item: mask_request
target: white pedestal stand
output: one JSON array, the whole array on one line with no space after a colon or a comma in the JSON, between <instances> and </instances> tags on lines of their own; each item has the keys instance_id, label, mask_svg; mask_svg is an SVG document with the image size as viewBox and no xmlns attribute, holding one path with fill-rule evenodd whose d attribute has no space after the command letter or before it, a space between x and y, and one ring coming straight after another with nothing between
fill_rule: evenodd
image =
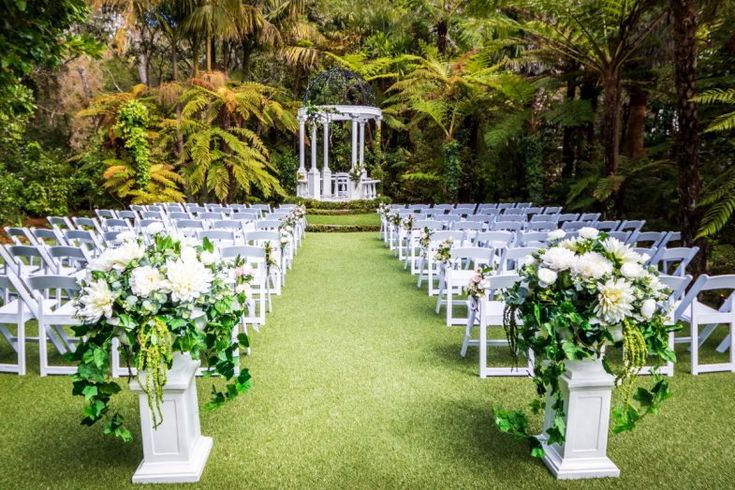
<instances>
[{"instance_id":1,"label":"white pedestal stand","mask_svg":"<svg viewBox=\"0 0 735 490\"><path fill-rule=\"evenodd\" d=\"M538 437L545 451L544 462L557 479L578 479L616 477L620 476L620 470L606 455L612 389L614 385L614 378L604 370L601 360L587 360L583 361L565 361L566 371L559 380L560 388L566 414L566 436L564 445L546 445L546 435ZM546 406L546 419L544 425L544 432L551 424L554 414L550 398Z\"/></svg>"},{"instance_id":2,"label":"white pedestal stand","mask_svg":"<svg viewBox=\"0 0 735 490\"><path fill-rule=\"evenodd\" d=\"M189 354L184 355L176 353L163 390L162 411L163 423L155 430L147 397L136 379L130 383L131 390L139 394L139 401L144 458L132 478L133 483L183 483L199 481L213 444L212 438L201 436L196 385L194 381L196 371L201 362L192 360Z\"/></svg>"}]
</instances>

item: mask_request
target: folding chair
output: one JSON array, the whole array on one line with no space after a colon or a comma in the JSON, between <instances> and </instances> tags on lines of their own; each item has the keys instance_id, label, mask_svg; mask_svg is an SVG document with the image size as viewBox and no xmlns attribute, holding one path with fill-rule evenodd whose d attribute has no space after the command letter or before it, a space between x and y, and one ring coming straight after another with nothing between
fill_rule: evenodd
<instances>
[{"instance_id":1,"label":"folding chair","mask_svg":"<svg viewBox=\"0 0 735 490\"><path fill-rule=\"evenodd\" d=\"M686 273L686 268L699 251L699 247L676 247L674 248L660 248L654 257L650 260L650 264L657 265L660 271L665 274L683 277Z\"/></svg>"},{"instance_id":2,"label":"folding chair","mask_svg":"<svg viewBox=\"0 0 735 490\"><path fill-rule=\"evenodd\" d=\"M442 306L446 306L446 326L467 324L467 317L454 317L454 295L461 295L464 289L475 274L476 269L485 266L489 266L492 262L494 251L488 248L472 247L461 247L452 249L452 260L446 264L440 264L439 275L439 290L435 307L435 313L439 314Z\"/></svg>"},{"instance_id":3,"label":"folding chair","mask_svg":"<svg viewBox=\"0 0 735 490\"><path fill-rule=\"evenodd\" d=\"M726 371L735 372L735 350L732 345L732 340L735 336L735 275L710 276L705 274L700 276L688 292L677 309L675 317L690 324L690 336L686 338L677 338L676 342L689 342L691 354L691 375L697 375L701 373ZM716 328L721 325L727 326L729 332L724 341L717 347L717 351L723 353L729 349L729 362L713 363L700 363L700 349ZM702 292L718 290L730 292L720 307L715 309L701 302L698 298ZM700 326L706 326L701 333Z\"/></svg>"},{"instance_id":4,"label":"folding chair","mask_svg":"<svg viewBox=\"0 0 735 490\"><path fill-rule=\"evenodd\" d=\"M0 363L0 372L9 372L24 375L26 374L26 346L25 326L26 322L33 316L25 303L19 296L15 288L8 275L4 274L0 276L0 336L4 338L16 354L17 358L17 364L7 363ZM13 325L16 329L15 333L10 332L6 325Z\"/></svg>"}]
</instances>

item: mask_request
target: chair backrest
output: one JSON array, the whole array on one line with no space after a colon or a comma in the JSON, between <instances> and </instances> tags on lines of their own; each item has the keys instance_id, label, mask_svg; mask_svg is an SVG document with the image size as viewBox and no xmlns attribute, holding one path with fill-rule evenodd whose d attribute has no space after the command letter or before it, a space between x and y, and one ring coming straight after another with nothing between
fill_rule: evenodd
<instances>
[{"instance_id":1,"label":"chair backrest","mask_svg":"<svg viewBox=\"0 0 735 490\"><path fill-rule=\"evenodd\" d=\"M201 212L197 213L197 217L200 219L209 220L222 220L224 217L222 212L214 212L209 211L205 212Z\"/></svg>"},{"instance_id":2,"label":"chair backrest","mask_svg":"<svg viewBox=\"0 0 735 490\"><path fill-rule=\"evenodd\" d=\"M460 230L444 230L442 231L437 231L432 235L431 240L433 242L439 242L447 240L452 240L460 242L464 240L465 236L464 232Z\"/></svg>"},{"instance_id":3,"label":"chair backrest","mask_svg":"<svg viewBox=\"0 0 735 490\"><path fill-rule=\"evenodd\" d=\"M630 231L609 231L605 233L610 237L614 238L624 243L627 243L633 233Z\"/></svg>"},{"instance_id":4,"label":"chair backrest","mask_svg":"<svg viewBox=\"0 0 735 490\"><path fill-rule=\"evenodd\" d=\"M562 207L546 207L544 210L544 214L557 214L561 213L562 209Z\"/></svg>"},{"instance_id":5,"label":"chair backrest","mask_svg":"<svg viewBox=\"0 0 735 490\"><path fill-rule=\"evenodd\" d=\"M423 230L424 228L428 228L431 230L442 230L444 225L443 221L433 220L418 220L414 222L413 229L418 230Z\"/></svg>"},{"instance_id":6,"label":"chair backrest","mask_svg":"<svg viewBox=\"0 0 735 490\"><path fill-rule=\"evenodd\" d=\"M491 262L494 254L492 249L479 247L454 247L451 252L452 261L451 263L454 268L468 269L477 267L481 265L489 265Z\"/></svg>"},{"instance_id":7,"label":"chair backrest","mask_svg":"<svg viewBox=\"0 0 735 490\"><path fill-rule=\"evenodd\" d=\"M244 234L244 239L246 243L252 242L271 241L280 241L280 232L271 230L260 230L256 231L251 231Z\"/></svg>"},{"instance_id":8,"label":"chair backrest","mask_svg":"<svg viewBox=\"0 0 735 490\"><path fill-rule=\"evenodd\" d=\"M117 214L114 210L102 209L95 209L95 213L99 219L112 219L117 218Z\"/></svg>"},{"instance_id":9,"label":"chair backrest","mask_svg":"<svg viewBox=\"0 0 735 490\"><path fill-rule=\"evenodd\" d=\"M661 248L657 251L656 256L652 258L651 263L657 265L663 273L678 276L684 276L686 273L686 268L699 251L699 247L677 247L673 248ZM674 266L676 266L672 272L671 268Z\"/></svg>"},{"instance_id":10,"label":"chair backrest","mask_svg":"<svg viewBox=\"0 0 735 490\"><path fill-rule=\"evenodd\" d=\"M558 223L555 221L550 221L546 222L543 221L539 222L535 222L526 224L526 231L542 231L547 233L558 228Z\"/></svg>"},{"instance_id":11,"label":"chair backrest","mask_svg":"<svg viewBox=\"0 0 735 490\"><path fill-rule=\"evenodd\" d=\"M13 243L17 245L30 245L34 244L32 237L26 229L18 227L5 227L4 229L6 234L10 237Z\"/></svg>"},{"instance_id":12,"label":"chair backrest","mask_svg":"<svg viewBox=\"0 0 735 490\"><path fill-rule=\"evenodd\" d=\"M520 232L518 235L518 243L521 247L532 246L536 247L536 246L540 247L545 245L548 239L548 232L544 231L528 231L526 232Z\"/></svg>"},{"instance_id":13,"label":"chair backrest","mask_svg":"<svg viewBox=\"0 0 735 490\"><path fill-rule=\"evenodd\" d=\"M52 246L48 248L49 256L57 261L57 266L68 266L79 270L87 266L89 262L89 258L86 252L81 247L61 246Z\"/></svg>"},{"instance_id":14,"label":"chair backrest","mask_svg":"<svg viewBox=\"0 0 735 490\"><path fill-rule=\"evenodd\" d=\"M131 223L128 219L114 218L105 219L102 223L102 229L107 231L118 230L132 230L133 228Z\"/></svg>"},{"instance_id":15,"label":"chair backrest","mask_svg":"<svg viewBox=\"0 0 735 490\"><path fill-rule=\"evenodd\" d=\"M642 229L646 222L645 220L623 220L617 230L620 231L625 231L638 232Z\"/></svg>"},{"instance_id":16,"label":"chair backrest","mask_svg":"<svg viewBox=\"0 0 735 490\"><path fill-rule=\"evenodd\" d=\"M140 211L140 216L144 219L162 219L162 213L159 211L142 211L141 213Z\"/></svg>"},{"instance_id":17,"label":"chair backrest","mask_svg":"<svg viewBox=\"0 0 735 490\"><path fill-rule=\"evenodd\" d=\"M469 230L482 231L485 226L483 222L469 221L463 221L459 222L454 222L452 225L452 229L457 230Z\"/></svg>"},{"instance_id":18,"label":"chair backrest","mask_svg":"<svg viewBox=\"0 0 735 490\"><path fill-rule=\"evenodd\" d=\"M40 228L30 228L28 231L33 238L36 244L43 245L56 245L54 244L62 245L67 244L62 233L58 229Z\"/></svg>"},{"instance_id":19,"label":"chair backrest","mask_svg":"<svg viewBox=\"0 0 735 490\"><path fill-rule=\"evenodd\" d=\"M72 219L77 229L84 230L84 229L91 230L99 231L99 224L96 219L92 218L82 217L73 217Z\"/></svg>"},{"instance_id":20,"label":"chair backrest","mask_svg":"<svg viewBox=\"0 0 735 490\"><path fill-rule=\"evenodd\" d=\"M527 216L526 210L522 208L507 208L503 210L502 216L504 216L523 217Z\"/></svg>"},{"instance_id":21,"label":"chair backrest","mask_svg":"<svg viewBox=\"0 0 735 490\"><path fill-rule=\"evenodd\" d=\"M85 230L65 230L63 234L67 244L72 245L77 244L86 246L86 248L92 251L99 251L101 245L93 232Z\"/></svg>"},{"instance_id":22,"label":"chair backrest","mask_svg":"<svg viewBox=\"0 0 735 490\"><path fill-rule=\"evenodd\" d=\"M6 264L14 274L20 277L49 272L49 266L40 248L34 245L12 245L4 246L0 245L3 249L5 253L3 257L8 263Z\"/></svg>"},{"instance_id":23,"label":"chair backrest","mask_svg":"<svg viewBox=\"0 0 735 490\"><path fill-rule=\"evenodd\" d=\"M582 228L591 226L591 221L567 221L562 224L562 229L566 231L576 231Z\"/></svg>"},{"instance_id":24,"label":"chair backrest","mask_svg":"<svg viewBox=\"0 0 735 490\"><path fill-rule=\"evenodd\" d=\"M491 276L488 279L488 288L485 289L488 296L493 297L495 294L513 287L520 279L519 274L508 273Z\"/></svg>"},{"instance_id":25,"label":"chair backrest","mask_svg":"<svg viewBox=\"0 0 735 490\"><path fill-rule=\"evenodd\" d=\"M655 257L658 250L656 247L632 247L632 250L638 254L648 256L648 260L645 261L645 265L651 264L651 260Z\"/></svg>"},{"instance_id":26,"label":"chair backrest","mask_svg":"<svg viewBox=\"0 0 735 490\"><path fill-rule=\"evenodd\" d=\"M565 222L574 221L578 221L580 216L578 213L564 213L558 215L558 222L562 223Z\"/></svg>"},{"instance_id":27,"label":"chair backrest","mask_svg":"<svg viewBox=\"0 0 735 490\"><path fill-rule=\"evenodd\" d=\"M501 272L505 272L518 269L520 265L522 265L523 260L539 250L540 247L527 246L529 247L523 247L509 248L504 251L501 259L500 270Z\"/></svg>"},{"instance_id":28,"label":"chair backrest","mask_svg":"<svg viewBox=\"0 0 735 490\"><path fill-rule=\"evenodd\" d=\"M553 214L539 214L532 216L531 221L532 223L541 222L551 222L555 223L559 220L558 219L557 215Z\"/></svg>"},{"instance_id":29,"label":"chair backrest","mask_svg":"<svg viewBox=\"0 0 735 490\"><path fill-rule=\"evenodd\" d=\"M668 232L651 231L647 232L643 232L639 233L635 239L636 245L643 244L647 244L651 247L657 247L665 245L664 241L667 237L669 233Z\"/></svg>"},{"instance_id":30,"label":"chair backrest","mask_svg":"<svg viewBox=\"0 0 735 490\"><path fill-rule=\"evenodd\" d=\"M237 220L218 220L211 223L211 229L216 230L238 230L242 229L242 222Z\"/></svg>"},{"instance_id":31,"label":"chair backrest","mask_svg":"<svg viewBox=\"0 0 735 490\"><path fill-rule=\"evenodd\" d=\"M276 230L280 227L281 221L277 220L263 220L255 223L256 230Z\"/></svg>"},{"instance_id":32,"label":"chair backrest","mask_svg":"<svg viewBox=\"0 0 735 490\"><path fill-rule=\"evenodd\" d=\"M139 217L135 211L131 210L120 210L116 213L118 218L134 220L132 221L139 219Z\"/></svg>"},{"instance_id":33,"label":"chair backrest","mask_svg":"<svg viewBox=\"0 0 735 490\"><path fill-rule=\"evenodd\" d=\"M685 293L686 289L692 281L692 275L679 276L665 275L660 275L659 278L662 283L672 291L672 293L669 299L669 304L672 305L677 301L681 300Z\"/></svg>"},{"instance_id":34,"label":"chair backrest","mask_svg":"<svg viewBox=\"0 0 735 490\"><path fill-rule=\"evenodd\" d=\"M610 221L600 221L588 226L591 226L601 231L613 231L617 229L621 222L616 220L612 220Z\"/></svg>"},{"instance_id":35,"label":"chair backrest","mask_svg":"<svg viewBox=\"0 0 735 490\"><path fill-rule=\"evenodd\" d=\"M601 213L584 213L579 216L579 221L586 221L590 222L591 221L593 222L598 221L601 216Z\"/></svg>"},{"instance_id":36,"label":"chair backrest","mask_svg":"<svg viewBox=\"0 0 735 490\"><path fill-rule=\"evenodd\" d=\"M475 243L479 245L496 249L509 247L515 239L515 234L510 231L487 231L478 233L475 238Z\"/></svg>"},{"instance_id":37,"label":"chair backrest","mask_svg":"<svg viewBox=\"0 0 735 490\"><path fill-rule=\"evenodd\" d=\"M187 212L181 211L170 211L168 214L169 219L174 220L192 219L191 218L191 217Z\"/></svg>"},{"instance_id":38,"label":"chair backrest","mask_svg":"<svg viewBox=\"0 0 735 490\"><path fill-rule=\"evenodd\" d=\"M206 238L213 242L220 244L235 245L235 236L234 232L226 230L208 230L206 231L198 231L197 235L200 240Z\"/></svg>"},{"instance_id":39,"label":"chair backrest","mask_svg":"<svg viewBox=\"0 0 735 490\"><path fill-rule=\"evenodd\" d=\"M75 228L71 221L67 217L53 216L48 216L47 220L52 227L56 227L62 229L73 229Z\"/></svg>"},{"instance_id":40,"label":"chair backrest","mask_svg":"<svg viewBox=\"0 0 735 490\"><path fill-rule=\"evenodd\" d=\"M256 246L224 246L219 249L220 256L224 259L240 257L244 259L265 259L265 251L262 247Z\"/></svg>"},{"instance_id":41,"label":"chair backrest","mask_svg":"<svg viewBox=\"0 0 735 490\"><path fill-rule=\"evenodd\" d=\"M674 318L679 319L695 302L701 292L715 290L735 292L735 274L714 276L705 274L700 276L694 283L684 297L676 310ZM733 301L733 292L726 297L725 303L719 308L719 312L722 313L721 318L715 319L711 317L720 315L707 314L709 320L713 320L718 323L732 323L735 310L735 301Z\"/></svg>"},{"instance_id":42,"label":"chair backrest","mask_svg":"<svg viewBox=\"0 0 735 490\"><path fill-rule=\"evenodd\" d=\"M202 230L205 228L203 222L199 220L193 219L183 219L179 220L174 220L174 224L177 229L191 229Z\"/></svg>"},{"instance_id":43,"label":"chair backrest","mask_svg":"<svg viewBox=\"0 0 735 490\"><path fill-rule=\"evenodd\" d=\"M56 291L56 297L61 298L60 291L64 291L69 299L74 298L77 292L81 289L75 278L67 276L53 275L40 275L36 276L28 277L25 281L31 291L38 300L39 296L44 297L49 297L51 291ZM54 306L58 306L57 302Z\"/></svg>"},{"instance_id":44,"label":"chair backrest","mask_svg":"<svg viewBox=\"0 0 735 490\"><path fill-rule=\"evenodd\" d=\"M496 221L490 226L493 231L503 230L512 231L517 231L522 230L525 224L521 222L515 221Z\"/></svg>"}]
</instances>

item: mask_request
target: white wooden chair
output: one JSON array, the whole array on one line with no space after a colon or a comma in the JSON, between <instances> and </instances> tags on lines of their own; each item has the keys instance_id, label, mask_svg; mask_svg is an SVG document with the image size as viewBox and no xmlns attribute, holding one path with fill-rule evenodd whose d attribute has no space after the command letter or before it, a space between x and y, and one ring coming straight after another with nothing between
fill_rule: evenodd
<instances>
[{"instance_id":1,"label":"white wooden chair","mask_svg":"<svg viewBox=\"0 0 735 490\"><path fill-rule=\"evenodd\" d=\"M439 290L435 307L435 313L439 314L442 306L446 306L446 326L467 324L467 317L456 317L454 312L455 300L455 295L460 296L474 274L476 269L484 266L488 266L492 263L494 252L491 248L471 247L452 248L452 259L449 263L440 265L439 284Z\"/></svg>"},{"instance_id":2,"label":"white wooden chair","mask_svg":"<svg viewBox=\"0 0 735 490\"><path fill-rule=\"evenodd\" d=\"M433 233L426 256L421 256L419 260L418 269L418 273L417 288L421 288L424 278L427 278L428 292L429 296L437 295L439 291L436 285L440 264L436 259L435 256L441 243L447 240L453 240L453 247L462 246L464 242L464 232L451 230L444 230Z\"/></svg>"},{"instance_id":3,"label":"white wooden chair","mask_svg":"<svg viewBox=\"0 0 735 490\"><path fill-rule=\"evenodd\" d=\"M656 265L663 274L682 276L686 275L686 269L690 263L699 251L699 247L675 247L673 248L659 248L655 256L650 260L650 264Z\"/></svg>"},{"instance_id":4,"label":"white wooden chair","mask_svg":"<svg viewBox=\"0 0 735 490\"><path fill-rule=\"evenodd\" d=\"M0 336L4 338L16 354L17 358L17 364L7 363L0 363L0 372L9 372L24 375L26 374L26 345L25 324L32 316L32 314L24 301L20 298L14 285L8 275L0 275ZM13 325L16 329L15 333L11 332L6 325Z\"/></svg>"},{"instance_id":5,"label":"white wooden chair","mask_svg":"<svg viewBox=\"0 0 735 490\"><path fill-rule=\"evenodd\" d=\"M488 346L500 346L508 348L509 344L506 338L498 339L489 339L489 329L493 327L503 329L505 308L506 304L499 297L502 292L512 287L520 278L514 274L492 276L489 278L485 297L478 299L476 314L468 318L460 355L465 358L469 346L479 346L479 374L481 378L492 376L527 376L533 372L533 360L529 354L527 367L491 367L488 363ZM473 338L473 329L479 322L479 339Z\"/></svg>"},{"instance_id":6,"label":"white wooden chair","mask_svg":"<svg viewBox=\"0 0 735 490\"><path fill-rule=\"evenodd\" d=\"M731 341L735 333L735 275L710 276L705 274L699 277L681 302L676 311L676 318L690 324L690 337L676 338L676 342L689 342L691 358L691 375L710 372L735 372L735 349L733 349ZM701 347L714 332L717 327L722 325L729 330L726 338L718 347L718 351L723 353L729 349L729 362L713 363L701 363L699 359ZM730 293L717 310L699 301L699 294L707 291L729 291ZM700 333L700 326L705 327Z\"/></svg>"},{"instance_id":7,"label":"white wooden chair","mask_svg":"<svg viewBox=\"0 0 735 490\"><path fill-rule=\"evenodd\" d=\"M517 270L522 266L524 260L540 249L540 247L529 246L525 247L518 247L506 249L503 254L500 262L499 273L507 274Z\"/></svg>"}]
</instances>

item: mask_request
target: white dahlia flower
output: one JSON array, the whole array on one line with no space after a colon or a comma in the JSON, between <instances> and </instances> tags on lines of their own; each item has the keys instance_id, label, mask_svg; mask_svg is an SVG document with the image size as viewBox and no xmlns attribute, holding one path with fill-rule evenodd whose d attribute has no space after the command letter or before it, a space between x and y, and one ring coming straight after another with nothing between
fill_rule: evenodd
<instances>
[{"instance_id":1,"label":"white dahlia flower","mask_svg":"<svg viewBox=\"0 0 735 490\"><path fill-rule=\"evenodd\" d=\"M563 247L551 247L541 257L542 263L553 270L560 271L570 269L576 260L576 256L573 251Z\"/></svg>"},{"instance_id":2,"label":"white dahlia flower","mask_svg":"<svg viewBox=\"0 0 735 490\"><path fill-rule=\"evenodd\" d=\"M131 272L130 283L131 291L136 295L140 297L147 297L154 292L163 290L167 288L166 280L157 268L150 266L141 266L136 268Z\"/></svg>"},{"instance_id":3,"label":"white dahlia flower","mask_svg":"<svg viewBox=\"0 0 735 490\"><path fill-rule=\"evenodd\" d=\"M634 297L632 293L632 288L631 284L623 279L610 279L599 287L598 302L595 312L600 319L609 324L615 324L620 322L632 314Z\"/></svg>"},{"instance_id":4,"label":"white dahlia flower","mask_svg":"<svg viewBox=\"0 0 735 490\"><path fill-rule=\"evenodd\" d=\"M580 238L589 239L595 239L597 238L599 234L599 230L595 228L589 227L583 227L578 230L578 234Z\"/></svg>"},{"instance_id":5,"label":"white dahlia flower","mask_svg":"<svg viewBox=\"0 0 735 490\"><path fill-rule=\"evenodd\" d=\"M573 272L577 275L585 279L599 279L608 274L612 274L613 268L612 263L597 252L588 252L578 257L572 268Z\"/></svg>"},{"instance_id":6,"label":"white dahlia flower","mask_svg":"<svg viewBox=\"0 0 735 490\"><path fill-rule=\"evenodd\" d=\"M166 275L171 293L171 299L176 302L188 302L193 301L209 291L213 277L212 271L197 260L178 260L168 262Z\"/></svg>"},{"instance_id":7,"label":"white dahlia flower","mask_svg":"<svg viewBox=\"0 0 735 490\"><path fill-rule=\"evenodd\" d=\"M82 307L76 312L85 322L92 323L98 322L103 315L107 318L112 317L114 297L106 281L102 280L98 280L90 283L83 289L79 301Z\"/></svg>"}]
</instances>

